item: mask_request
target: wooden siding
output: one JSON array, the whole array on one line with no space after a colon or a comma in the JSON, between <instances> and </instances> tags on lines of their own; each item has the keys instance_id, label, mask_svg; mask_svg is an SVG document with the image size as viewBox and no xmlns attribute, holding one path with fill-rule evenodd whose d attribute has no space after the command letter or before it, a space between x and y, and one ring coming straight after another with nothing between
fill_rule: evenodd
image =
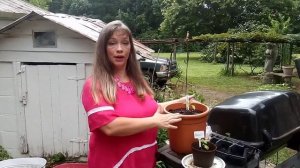
<instances>
[{"instance_id":1,"label":"wooden siding","mask_svg":"<svg viewBox=\"0 0 300 168\"><path fill-rule=\"evenodd\" d=\"M18 141L19 139L17 134L18 126L17 121L17 117L15 105L15 99L14 85L13 64L9 62L0 62L0 124L0 145L1 145L10 153L14 153L18 151Z\"/></svg>"},{"instance_id":2,"label":"wooden siding","mask_svg":"<svg viewBox=\"0 0 300 168\"><path fill-rule=\"evenodd\" d=\"M0 29L9 24L13 22L15 20L2 20L0 16Z\"/></svg>"},{"instance_id":3,"label":"wooden siding","mask_svg":"<svg viewBox=\"0 0 300 168\"><path fill-rule=\"evenodd\" d=\"M7 31L0 36L0 125L0 144L14 157L33 156L46 156L60 152L66 153L70 156L83 156L87 155L88 149L88 139L89 133L86 115L81 103L81 92L83 84L87 76L91 75L94 49L95 42L73 31L49 21L43 19L41 20L28 20ZM32 31L47 31L54 30L57 34L57 48L33 48ZM31 64L34 61L36 65Z\"/></svg>"},{"instance_id":4,"label":"wooden siding","mask_svg":"<svg viewBox=\"0 0 300 168\"><path fill-rule=\"evenodd\" d=\"M72 156L81 155L86 155L88 134L86 115L81 105L80 96L83 82L85 78L78 78L77 74L84 74L83 68L79 65L26 65L27 88L28 94L28 101L25 108L26 128L29 150L29 154L33 156L40 156L58 153L58 152L67 153Z\"/></svg>"},{"instance_id":5,"label":"wooden siding","mask_svg":"<svg viewBox=\"0 0 300 168\"><path fill-rule=\"evenodd\" d=\"M66 53L46 52L24 52L6 51L0 51L0 62L2 61L6 61L29 62L40 62L67 63L92 63L93 59L93 54L91 53Z\"/></svg>"},{"instance_id":6,"label":"wooden siding","mask_svg":"<svg viewBox=\"0 0 300 168\"><path fill-rule=\"evenodd\" d=\"M2 34L3 38L0 42L0 51L19 51L26 52L30 51L30 52L34 51L39 52L65 52L70 53L68 52L81 53L94 53L94 48L95 42L86 38L78 33L73 32L66 28L52 22L45 20L34 20L32 21L27 21L22 24L17 25L15 28L8 31ZM57 48L34 48L33 46L32 31L55 31L57 39Z\"/></svg>"}]
</instances>

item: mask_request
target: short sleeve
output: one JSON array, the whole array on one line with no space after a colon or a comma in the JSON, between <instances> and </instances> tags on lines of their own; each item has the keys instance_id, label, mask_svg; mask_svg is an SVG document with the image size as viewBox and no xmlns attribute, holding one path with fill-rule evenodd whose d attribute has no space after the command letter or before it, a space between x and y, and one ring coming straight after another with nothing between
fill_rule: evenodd
<instances>
[{"instance_id":1,"label":"short sleeve","mask_svg":"<svg viewBox=\"0 0 300 168\"><path fill-rule=\"evenodd\" d=\"M87 113L88 118L88 122L89 128L91 132L95 131L105 125L106 125L112 121L117 117L118 117L116 113L115 112L114 106L106 102L105 100L101 98L99 102L100 103L96 103L93 98L91 90L92 83L92 79L90 78L85 81L84 87L83 85L82 95L81 100L82 98L82 103Z\"/></svg>"}]
</instances>

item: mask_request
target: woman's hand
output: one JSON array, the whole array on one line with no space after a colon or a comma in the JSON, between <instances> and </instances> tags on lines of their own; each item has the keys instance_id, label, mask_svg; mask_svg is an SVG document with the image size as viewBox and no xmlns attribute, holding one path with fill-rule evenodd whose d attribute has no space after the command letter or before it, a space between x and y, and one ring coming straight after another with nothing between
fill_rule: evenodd
<instances>
[{"instance_id":1,"label":"woman's hand","mask_svg":"<svg viewBox=\"0 0 300 168\"><path fill-rule=\"evenodd\" d=\"M182 119L180 114L171 114L173 113L166 114L162 114L159 109L158 107L158 109L155 114L154 113L153 119L157 125L157 127L161 128L170 129L176 129L177 127L178 126L174 126L173 123L175 123L181 121Z\"/></svg>"},{"instance_id":2,"label":"woman's hand","mask_svg":"<svg viewBox=\"0 0 300 168\"><path fill-rule=\"evenodd\" d=\"M158 104L158 107L156 112L158 112L162 114L164 113L164 109L162 105L160 104Z\"/></svg>"},{"instance_id":3,"label":"woman's hand","mask_svg":"<svg viewBox=\"0 0 300 168\"><path fill-rule=\"evenodd\" d=\"M159 103L158 102L159 108L157 109L161 109L160 112L160 113L164 113L164 108L169 105L172 104L177 103L181 103L186 104L186 100L188 96L189 101L192 102L195 100L194 97L194 95L188 95L181 98L177 99L175 99L170 101Z\"/></svg>"}]
</instances>

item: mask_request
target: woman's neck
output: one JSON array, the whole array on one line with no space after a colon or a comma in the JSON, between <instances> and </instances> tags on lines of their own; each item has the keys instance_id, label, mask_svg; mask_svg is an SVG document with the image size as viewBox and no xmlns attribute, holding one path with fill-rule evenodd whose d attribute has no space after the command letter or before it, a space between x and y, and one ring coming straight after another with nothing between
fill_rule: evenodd
<instances>
[{"instance_id":1,"label":"woman's neck","mask_svg":"<svg viewBox=\"0 0 300 168\"><path fill-rule=\"evenodd\" d=\"M119 72L115 72L114 75L115 77L119 78L121 82L128 82L130 80L126 72L127 71L117 71Z\"/></svg>"}]
</instances>

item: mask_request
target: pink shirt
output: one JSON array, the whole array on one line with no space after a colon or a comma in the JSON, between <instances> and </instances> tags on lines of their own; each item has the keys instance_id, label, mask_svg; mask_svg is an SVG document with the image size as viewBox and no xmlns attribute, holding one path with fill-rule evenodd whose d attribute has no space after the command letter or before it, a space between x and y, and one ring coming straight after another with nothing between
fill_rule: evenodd
<instances>
[{"instance_id":1,"label":"pink shirt","mask_svg":"<svg viewBox=\"0 0 300 168\"><path fill-rule=\"evenodd\" d=\"M118 117L123 117L140 118L153 116L158 106L154 99L150 96L146 96L144 100L139 99L135 94L130 94L117 87L117 100L115 105L108 104L103 98L97 105L92 97L91 90L91 77L84 84L82 96L82 102L87 113L88 117L88 122L91 133L89 143L89 147L88 162L89 168L110 168L114 167L131 168L151 168L155 167L155 156L157 149L157 144L156 140L157 134L157 128L149 129L143 132L128 136L119 137L115 136L108 136L102 132L99 128L111 122Z\"/></svg>"}]
</instances>

